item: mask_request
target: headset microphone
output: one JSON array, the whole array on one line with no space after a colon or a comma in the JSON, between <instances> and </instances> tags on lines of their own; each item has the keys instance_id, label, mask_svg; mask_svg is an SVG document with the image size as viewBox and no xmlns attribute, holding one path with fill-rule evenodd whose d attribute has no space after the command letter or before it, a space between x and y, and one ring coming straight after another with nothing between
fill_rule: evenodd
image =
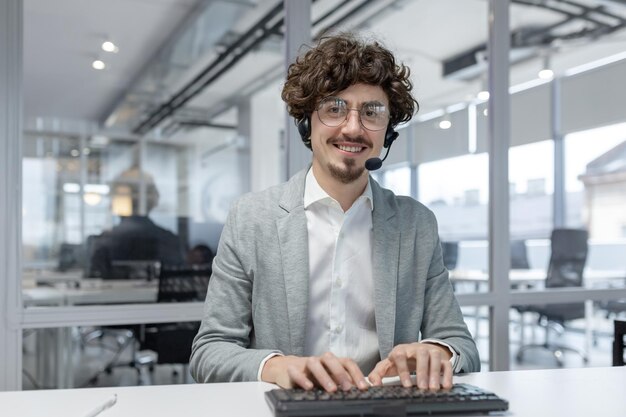
<instances>
[{"instance_id":1,"label":"headset microphone","mask_svg":"<svg viewBox=\"0 0 626 417\"><path fill-rule=\"evenodd\" d=\"M384 159L381 159L377 157L370 158L366 160L365 164L365 168L369 171L373 171L377 170L382 167L383 161L387 158L390 148L391 147L388 147Z\"/></svg>"},{"instance_id":2,"label":"headset microphone","mask_svg":"<svg viewBox=\"0 0 626 417\"><path fill-rule=\"evenodd\" d=\"M370 158L365 162L365 168L369 171L373 171L377 170L381 168L382 164L387 157L389 153L391 145L397 138L399 134L395 131L391 125L389 125L385 134L385 137L383 147L387 149L385 156L382 160L378 157Z\"/></svg>"}]
</instances>

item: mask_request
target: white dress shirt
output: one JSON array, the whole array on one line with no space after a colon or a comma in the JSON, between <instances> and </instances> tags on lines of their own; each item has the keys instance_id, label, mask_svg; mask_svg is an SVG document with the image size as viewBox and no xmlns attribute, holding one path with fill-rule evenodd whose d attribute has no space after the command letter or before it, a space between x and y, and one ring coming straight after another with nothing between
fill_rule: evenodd
<instances>
[{"instance_id":1,"label":"white dress shirt","mask_svg":"<svg viewBox=\"0 0 626 417\"><path fill-rule=\"evenodd\" d=\"M345 213L339 204L320 187L311 168L306 177L304 196L304 208L307 221L309 256L309 293L304 352L304 356L318 356L328 351L339 357L351 357L367 375L380 359L379 348L375 319L372 256L372 220L373 200L371 187L369 181L363 193ZM447 343L438 340L428 339L421 341L436 343L447 347L452 353L451 364L456 364L457 354ZM258 379L267 360L279 354L274 353L265 358L259 366Z\"/></svg>"},{"instance_id":2,"label":"white dress shirt","mask_svg":"<svg viewBox=\"0 0 626 417\"><path fill-rule=\"evenodd\" d=\"M304 351L305 356L317 356L329 351L340 357L351 357L364 371L369 372L379 360L379 348L374 315L374 295L372 271L372 221L373 199L369 181L363 193L345 213L339 203L328 195L319 185L311 168L306 177L304 197L304 207L307 220L309 255L309 296Z\"/></svg>"}]
</instances>

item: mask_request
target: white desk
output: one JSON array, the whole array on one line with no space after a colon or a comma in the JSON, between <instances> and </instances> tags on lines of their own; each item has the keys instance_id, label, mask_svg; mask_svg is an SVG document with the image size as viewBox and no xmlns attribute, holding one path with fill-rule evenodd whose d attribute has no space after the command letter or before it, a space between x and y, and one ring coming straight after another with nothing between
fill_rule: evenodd
<instances>
[{"instance_id":1,"label":"white desk","mask_svg":"<svg viewBox=\"0 0 626 417\"><path fill-rule=\"evenodd\" d=\"M586 287L591 288L596 287L603 284L620 282L626 285L626 270L599 270L586 268L583 273L583 281ZM509 276L511 284L520 284L533 285L545 281L547 273L546 269L511 269ZM482 270L460 269L455 269L450 271L450 280L454 282L462 282L487 283L489 278L488 272Z\"/></svg>"},{"instance_id":2,"label":"white desk","mask_svg":"<svg viewBox=\"0 0 626 417\"><path fill-rule=\"evenodd\" d=\"M134 280L115 280L85 279L80 281L80 288L60 282L51 287L23 288L23 295L24 306L59 306L157 302L158 281ZM65 388L74 386L73 373L73 363L71 357L76 346L69 328L41 329L37 336L37 378L47 386L54 386Z\"/></svg>"},{"instance_id":3,"label":"white desk","mask_svg":"<svg viewBox=\"0 0 626 417\"><path fill-rule=\"evenodd\" d=\"M52 416L81 417L117 393L117 404L100 415L104 417L129 417L142 416L165 417L177 416L194 417L220 416L237 417L272 417L264 398L264 392L275 387L267 383L251 382L247 383L174 385L142 387L127 387L15 392L0 392L0 408L13 416L28 417ZM497 372L487 372L455 377L455 381L473 384L492 391L509 401L509 411L503 415L525 417L624 417L626 410L626 367L598 368Z\"/></svg>"},{"instance_id":4,"label":"white desk","mask_svg":"<svg viewBox=\"0 0 626 417\"><path fill-rule=\"evenodd\" d=\"M23 300L25 306L74 305L84 305L122 303L145 303L156 302L158 290L158 281L134 280L110 280L86 279L81 281L79 289L63 284L58 284L52 287L23 288Z\"/></svg>"}]
</instances>

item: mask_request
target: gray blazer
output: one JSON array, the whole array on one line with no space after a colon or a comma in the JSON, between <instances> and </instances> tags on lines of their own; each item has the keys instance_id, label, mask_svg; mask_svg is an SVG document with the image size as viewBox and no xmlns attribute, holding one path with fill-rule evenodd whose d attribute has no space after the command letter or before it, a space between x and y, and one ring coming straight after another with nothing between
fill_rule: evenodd
<instances>
[{"instance_id":1,"label":"gray blazer","mask_svg":"<svg viewBox=\"0 0 626 417\"><path fill-rule=\"evenodd\" d=\"M190 370L195 380L199 382L255 381L260 364L269 353L280 351L287 355L303 355L308 296L308 234L303 202L306 169L294 176L286 183L258 193L244 195L233 204L221 236L207 293L202 324L193 344L190 362ZM396 196L370 179L373 195L373 269L376 325L381 358L385 358L395 345L414 342L426 338L440 339L450 345L460 354L454 372L479 372L480 363L476 346L466 326L443 263L436 222L432 212L411 198Z\"/></svg>"}]
</instances>

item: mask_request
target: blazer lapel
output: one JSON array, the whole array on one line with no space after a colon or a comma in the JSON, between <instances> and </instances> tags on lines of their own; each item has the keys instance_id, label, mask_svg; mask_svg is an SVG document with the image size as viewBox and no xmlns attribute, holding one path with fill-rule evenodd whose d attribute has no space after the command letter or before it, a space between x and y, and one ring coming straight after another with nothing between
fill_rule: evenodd
<instances>
[{"instance_id":1,"label":"blazer lapel","mask_svg":"<svg viewBox=\"0 0 626 417\"><path fill-rule=\"evenodd\" d=\"M396 314L396 299L400 245L400 233L395 205L386 200L380 187L375 181L371 180L374 203L374 210L372 215L373 233L373 277L374 283L375 317L381 358L386 357L393 347L394 341Z\"/></svg>"},{"instance_id":2,"label":"blazer lapel","mask_svg":"<svg viewBox=\"0 0 626 417\"><path fill-rule=\"evenodd\" d=\"M304 183L307 170L300 172L289 181L279 203L280 207L287 213L276 221L278 239L281 253L283 276L285 285L290 339L292 354L299 356L303 355L307 311L308 307L308 285L309 275L308 252L308 235L306 219L303 204Z\"/></svg>"}]
</instances>

